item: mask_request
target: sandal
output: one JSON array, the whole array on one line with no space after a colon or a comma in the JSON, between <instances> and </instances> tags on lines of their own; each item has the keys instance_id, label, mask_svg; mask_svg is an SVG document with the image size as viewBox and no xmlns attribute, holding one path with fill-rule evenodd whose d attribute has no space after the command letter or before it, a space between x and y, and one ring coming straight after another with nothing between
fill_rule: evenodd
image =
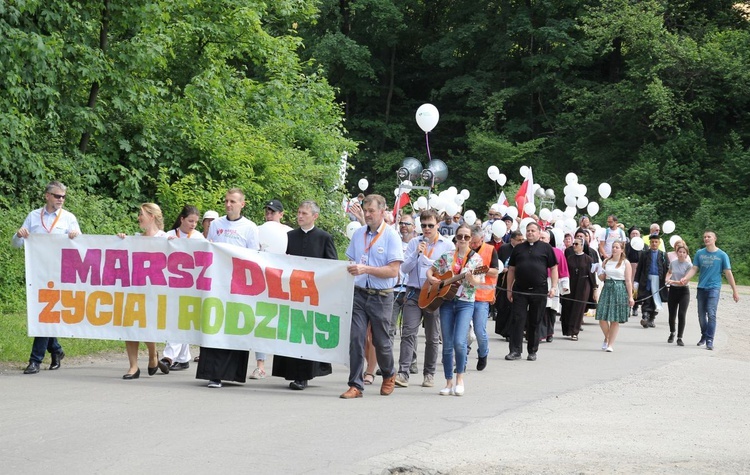
<instances>
[{"instance_id":1,"label":"sandal","mask_svg":"<svg viewBox=\"0 0 750 475\"><path fill-rule=\"evenodd\" d=\"M365 372L364 374L363 381L365 385L372 385L375 379L375 375L371 373ZM368 375L370 378L372 379L368 379Z\"/></svg>"}]
</instances>

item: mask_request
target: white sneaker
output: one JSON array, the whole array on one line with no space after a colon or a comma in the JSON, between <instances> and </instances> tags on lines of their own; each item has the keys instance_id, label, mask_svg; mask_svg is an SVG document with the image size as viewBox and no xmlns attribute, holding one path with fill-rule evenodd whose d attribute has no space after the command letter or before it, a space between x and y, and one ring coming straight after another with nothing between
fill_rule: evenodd
<instances>
[{"instance_id":1,"label":"white sneaker","mask_svg":"<svg viewBox=\"0 0 750 475\"><path fill-rule=\"evenodd\" d=\"M257 367L255 369L249 377L249 379L253 379L257 380L260 379L264 379L266 376L266 372L262 369L261 369Z\"/></svg>"},{"instance_id":2,"label":"white sneaker","mask_svg":"<svg viewBox=\"0 0 750 475\"><path fill-rule=\"evenodd\" d=\"M222 386L222 382L219 380L210 380L207 386L209 388L221 388Z\"/></svg>"},{"instance_id":3,"label":"white sneaker","mask_svg":"<svg viewBox=\"0 0 750 475\"><path fill-rule=\"evenodd\" d=\"M454 391L454 395L457 396L463 396L465 391L463 385L456 385Z\"/></svg>"},{"instance_id":4,"label":"white sneaker","mask_svg":"<svg viewBox=\"0 0 750 475\"><path fill-rule=\"evenodd\" d=\"M407 378L401 373L399 373L396 377L394 381L396 386L400 387L405 388L409 386L409 382Z\"/></svg>"},{"instance_id":5,"label":"white sneaker","mask_svg":"<svg viewBox=\"0 0 750 475\"><path fill-rule=\"evenodd\" d=\"M610 346L608 346L605 351L608 352L612 352L614 351L612 347Z\"/></svg>"},{"instance_id":6,"label":"white sneaker","mask_svg":"<svg viewBox=\"0 0 750 475\"><path fill-rule=\"evenodd\" d=\"M431 374L425 374L424 377L423 384L422 382L422 387L433 387L434 385L434 376Z\"/></svg>"},{"instance_id":7,"label":"white sneaker","mask_svg":"<svg viewBox=\"0 0 750 475\"><path fill-rule=\"evenodd\" d=\"M602 344L601 350L606 350L608 346L607 340L604 340Z\"/></svg>"},{"instance_id":8,"label":"white sneaker","mask_svg":"<svg viewBox=\"0 0 750 475\"><path fill-rule=\"evenodd\" d=\"M443 396L447 396L455 394L454 393L454 387L447 387L445 388L444 388L439 391L439 395Z\"/></svg>"}]
</instances>

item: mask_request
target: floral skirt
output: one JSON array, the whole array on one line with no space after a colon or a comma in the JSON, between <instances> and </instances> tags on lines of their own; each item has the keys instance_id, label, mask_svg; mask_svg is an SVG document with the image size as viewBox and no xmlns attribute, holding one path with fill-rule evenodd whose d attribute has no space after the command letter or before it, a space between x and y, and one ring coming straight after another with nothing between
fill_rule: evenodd
<instances>
[{"instance_id":1,"label":"floral skirt","mask_svg":"<svg viewBox=\"0 0 750 475\"><path fill-rule=\"evenodd\" d=\"M624 323L628 321L630 313L629 298L624 280L619 280L607 279L604 283L602 291L597 305L596 320Z\"/></svg>"}]
</instances>

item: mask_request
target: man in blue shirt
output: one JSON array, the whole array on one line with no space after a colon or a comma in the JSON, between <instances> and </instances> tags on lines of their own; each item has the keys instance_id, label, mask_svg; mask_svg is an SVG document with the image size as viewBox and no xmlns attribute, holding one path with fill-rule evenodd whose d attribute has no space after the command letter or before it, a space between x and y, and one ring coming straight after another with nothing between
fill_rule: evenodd
<instances>
[{"instance_id":1,"label":"man in blue shirt","mask_svg":"<svg viewBox=\"0 0 750 475\"><path fill-rule=\"evenodd\" d=\"M355 285L350 336L350 360L349 389L339 397L345 399L360 398L364 389L363 372L365 344L369 324L372 330L372 340L383 379L380 391L381 395L391 395L395 385L395 371L391 340L389 334L391 316L393 304L393 287L396 285L400 266L404 259L401 240L396 231L385 223L386 203L381 195L368 195L363 202L364 217L366 225L355 231L346 252L350 263L346 270L355 277Z\"/></svg>"},{"instance_id":2,"label":"man in blue shirt","mask_svg":"<svg viewBox=\"0 0 750 475\"><path fill-rule=\"evenodd\" d=\"M668 265L665 253L659 249L661 239L658 233L654 233L649 236L649 248L642 250L634 279L638 295L638 299L642 304L642 314L641 325L645 328L655 328L655 318L663 306L662 302L668 298L665 282L665 277L668 269Z\"/></svg>"},{"instance_id":3,"label":"man in blue shirt","mask_svg":"<svg viewBox=\"0 0 750 475\"><path fill-rule=\"evenodd\" d=\"M705 346L709 350L713 350L713 346L716 326L716 314L722 282L721 275L724 274L733 292L733 298L735 302L739 302L739 296L731 268L730 261L727 254L716 246L716 232L708 230L704 232L703 239L705 246L697 252L693 261L693 266L681 281L681 285L686 285L696 273L700 271L697 293L698 317L701 330L701 338L697 345L701 347Z\"/></svg>"}]
</instances>

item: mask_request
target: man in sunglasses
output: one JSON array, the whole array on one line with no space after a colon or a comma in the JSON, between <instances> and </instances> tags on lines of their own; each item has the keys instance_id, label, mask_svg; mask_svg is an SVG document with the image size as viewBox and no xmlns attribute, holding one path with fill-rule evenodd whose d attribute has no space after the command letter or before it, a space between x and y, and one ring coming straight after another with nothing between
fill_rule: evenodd
<instances>
[{"instance_id":1,"label":"man in sunglasses","mask_svg":"<svg viewBox=\"0 0 750 475\"><path fill-rule=\"evenodd\" d=\"M419 214L422 233L422 239L412 239L407 246L401 270L406 274L406 295L402 315L402 329L398 373L394 384L400 387L407 387L409 383L410 365L415 352L420 325L424 318L425 338L425 353L423 361L423 387L433 387L438 357L440 330L438 310L432 312L418 308L418 301L421 289L427 279L426 272L440 256L455 248L451 240L440 235L438 231L438 215L434 210L428 209Z\"/></svg>"},{"instance_id":2,"label":"man in sunglasses","mask_svg":"<svg viewBox=\"0 0 750 475\"><path fill-rule=\"evenodd\" d=\"M12 238L12 244L16 247L23 247L26 238L31 234L64 234L72 239L80 234L79 224L75 216L71 213L63 209L66 196L66 187L58 181L51 181L45 189L45 206L29 213L22 226ZM24 374L34 374L38 373L47 350L51 355L51 363L48 370L56 370L60 368L61 362L65 355L56 337L35 337L33 343L28 366L24 369Z\"/></svg>"},{"instance_id":3,"label":"man in sunglasses","mask_svg":"<svg viewBox=\"0 0 750 475\"><path fill-rule=\"evenodd\" d=\"M398 325L398 318L402 311L405 299L406 287L406 274L401 267L398 283L394 288L394 303L390 331L390 335L391 343L393 343ZM398 228L402 243L402 249L405 253L409 242L417 236L414 219L410 213L405 213L399 216ZM416 354L415 352L410 369L411 374L416 374Z\"/></svg>"}]
</instances>

